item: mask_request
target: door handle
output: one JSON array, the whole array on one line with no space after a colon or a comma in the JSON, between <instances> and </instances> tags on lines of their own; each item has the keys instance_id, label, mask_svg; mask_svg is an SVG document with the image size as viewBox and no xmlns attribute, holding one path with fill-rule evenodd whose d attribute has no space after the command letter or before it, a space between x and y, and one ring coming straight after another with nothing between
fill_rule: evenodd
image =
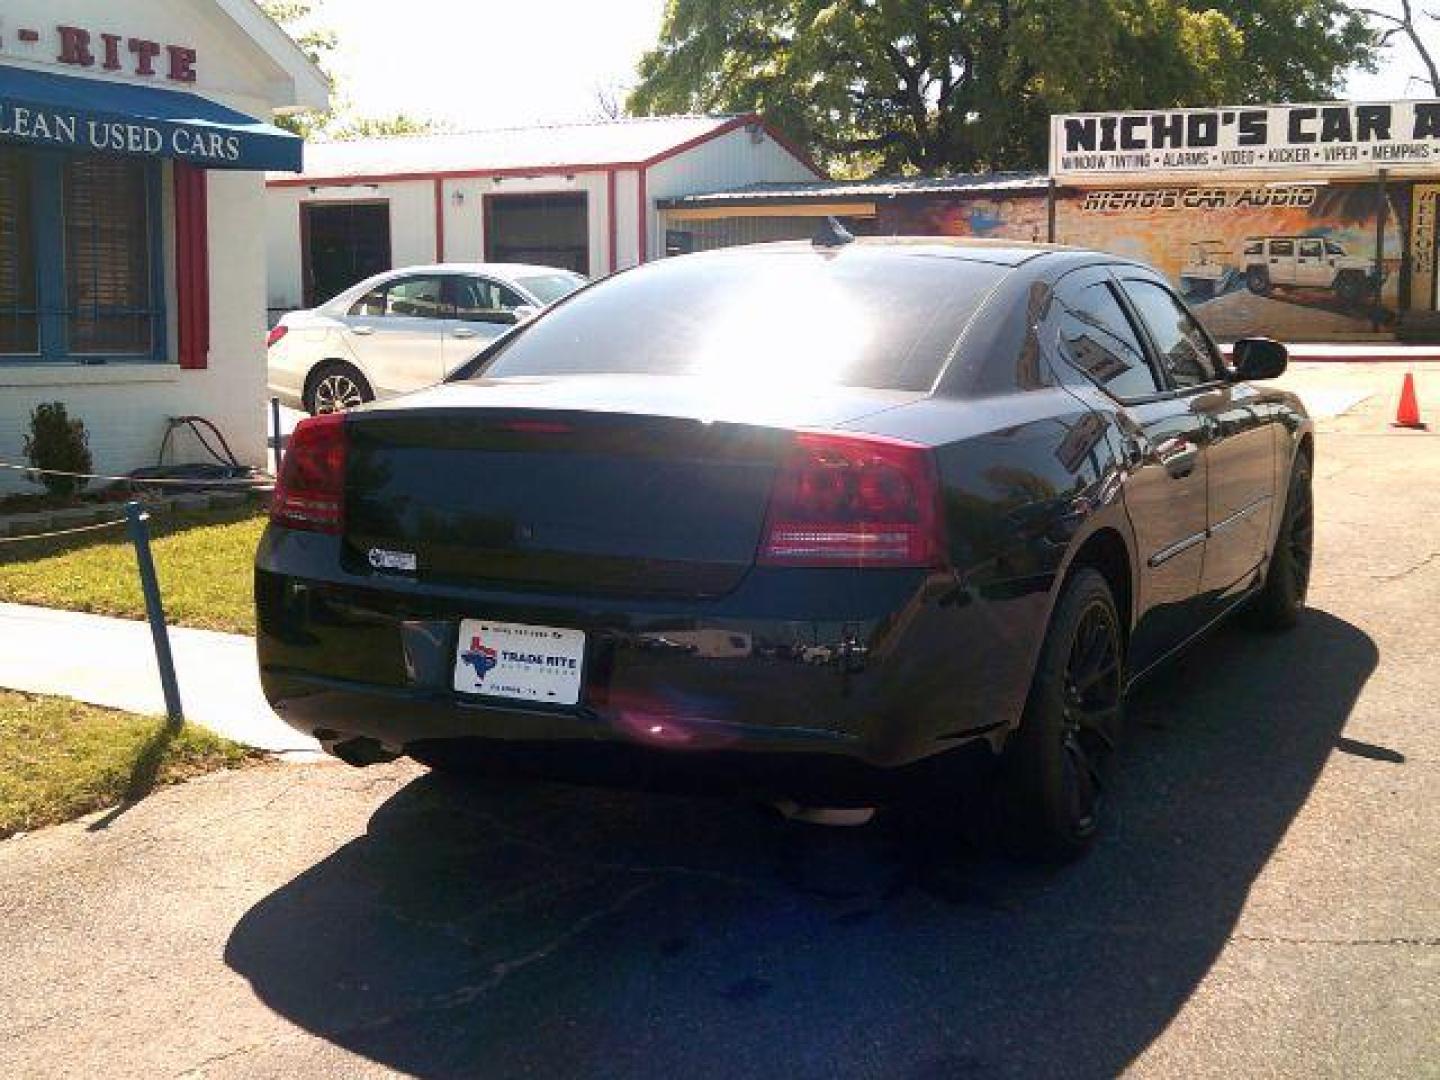
<instances>
[{"instance_id":1,"label":"door handle","mask_svg":"<svg viewBox=\"0 0 1440 1080\"><path fill-rule=\"evenodd\" d=\"M1175 437L1163 441L1156 448L1156 456L1172 478L1182 479L1192 474L1199 455L1199 447L1186 437Z\"/></svg>"},{"instance_id":2,"label":"door handle","mask_svg":"<svg viewBox=\"0 0 1440 1080\"><path fill-rule=\"evenodd\" d=\"M362 325L351 327L352 332L357 335L366 336L373 334L375 330L371 327Z\"/></svg>"},{"instance_id":3,"label":"door handle","mask_svg":"<svg viewBox=\"0 0 1440 1080\"><path fill-rule=\"evenodd\" d=\"M477 332L472 329L462 327L452 330L452 337L460 339L467 339L475 337Z\"/></svg>"}]
</instances>

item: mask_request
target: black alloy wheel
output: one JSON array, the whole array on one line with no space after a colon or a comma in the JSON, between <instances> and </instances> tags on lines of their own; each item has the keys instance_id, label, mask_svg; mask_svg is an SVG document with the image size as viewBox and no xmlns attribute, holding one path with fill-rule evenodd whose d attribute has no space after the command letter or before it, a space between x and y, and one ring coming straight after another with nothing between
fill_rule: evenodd
<instances>
[{"instance_id":1,"label":"black alloy wheel","mask_svg":"<svg viewBox=\"0 0 1440 1080\"><path fill-rule=\"evenodd\" d=\"M1311 463L1305 453L1300 453L1293 464L1284 512L1271 555L1264 585L1251 604L1252 620L1260 629L1285 630L1294 626L1305 606L1312 567L1314 543L1314 513Z\"/></svg>"},{"instance_id":2,"label":"black alloy wheel","mask_svg":"<svg viewBox=\"0 0 1440 1080\"><path fill-rule=\"evenodd\" d=\"M1049 861L1065 861L1079 856L1091 845L1099 826L1107 761L1123 730L1124 641L1119 614L1106 579L1093 568L1083 567L1068 580L1052 618L1025 713L1006 753L999 780L1011 840L1023 853Z\"/></svg>"}]
</instances>

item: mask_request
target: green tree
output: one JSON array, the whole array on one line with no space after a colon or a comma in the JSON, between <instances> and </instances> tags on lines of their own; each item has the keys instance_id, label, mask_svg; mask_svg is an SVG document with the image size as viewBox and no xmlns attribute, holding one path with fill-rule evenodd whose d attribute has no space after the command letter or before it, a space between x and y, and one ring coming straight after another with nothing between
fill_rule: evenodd
<instances>
[{"instance_id":1,"label":"green tree","mask_svg":"<svg viewBox=\"0 0 1440 1080\"><path fill-rule=\"evenodd\" d=\"M333 97L331 110L323 112L307 112L277 118L278 125L306 138L326 141L406 135L448 130L448 125L441 122L400 113L387 117L365 117L355 115L353 102L337 88ZM311 0L260 0L265 13L292 37L309 59L328 76L334 87L336 80L329 69L329 61L339 44L335 30L316 23L316 4Z\"/></svg>"},{"instance_id":2,"label":"green tree","mask_svg":"<svg viewBox=\"0 0 1440 1080\"><path fill-rule=\"evenodd\" d=\"M1371 65L1376 35L1340 0L850 0L668 0L658 44L639 62L640 81L626 105L641 114L681 111L761 112L840 174L1038 167L1044 160L1051 112L1312 99L1333 96L1347 67Z\"/></svg>"},{"instance_id":3,"label":"green tree","mask_svg":"<svg viewBox=\"0 0 1440 1080\"><path fill-rule=\"evenodd\" d=\"M262 0L261 7L270 18L288 32L312 63L325 70L327 61L337 46L337 37L334 30L315 25L313 20L315 4L306 0Z\"/></svg>"},{"instance_id":4,"label":"green tree","mask_svg":"<svg viewBox=\"0 0 1440 1080\"><path fill-rule=\"evenodd\" d=\"M1440 21L1440 16L1431 11L1418 10L1410 0L1399 0L1398 11L1363 7L1356 9L1376 26L1377 41L1381 47L1390 47L1398 37L1407 41L1424 67L1425 77L1411 76L1409 82L1421 81L1431 94L1440 95L1440 68L1420 29L1419 18L1423 16L1428 22Z\"/></svg>"}]
</instances>

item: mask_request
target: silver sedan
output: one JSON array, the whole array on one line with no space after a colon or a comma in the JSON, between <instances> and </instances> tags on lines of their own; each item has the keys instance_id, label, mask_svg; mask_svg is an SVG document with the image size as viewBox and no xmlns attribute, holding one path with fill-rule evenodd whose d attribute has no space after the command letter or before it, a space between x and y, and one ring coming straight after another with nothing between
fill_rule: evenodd
<instances>
[{"instance_id":1,"label":"silver sedan","mask_svg":"<svg viewBox=\"0 0 1440 1080\"><path fill-rule=\"evenodd\" d=\"M491 340L587 282L581 275L550 267L508 263L424 265L393 270L358 283L317 308L287 313L269 333L267 350L270 391L284 403L315 413L331 412L437 383Z\"/></svg>"}]
</instances>

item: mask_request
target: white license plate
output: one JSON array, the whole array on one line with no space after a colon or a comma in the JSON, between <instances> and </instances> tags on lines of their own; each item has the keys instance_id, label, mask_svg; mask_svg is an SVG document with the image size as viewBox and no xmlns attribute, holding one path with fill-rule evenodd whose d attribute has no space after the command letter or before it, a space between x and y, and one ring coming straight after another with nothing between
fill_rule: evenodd
<instances>
[{"instance_id":1,"label":"white license plate","mask_svg":"<svg viewBox=\"0 0 1440 1080\"><path fill-rule=\"evenodd\" d=\"M467 619L461 623L453 680L454 690L464 693L522 701L574 706L580 697L585 635L579 630Z\"/></svg>"}]
</instances>

